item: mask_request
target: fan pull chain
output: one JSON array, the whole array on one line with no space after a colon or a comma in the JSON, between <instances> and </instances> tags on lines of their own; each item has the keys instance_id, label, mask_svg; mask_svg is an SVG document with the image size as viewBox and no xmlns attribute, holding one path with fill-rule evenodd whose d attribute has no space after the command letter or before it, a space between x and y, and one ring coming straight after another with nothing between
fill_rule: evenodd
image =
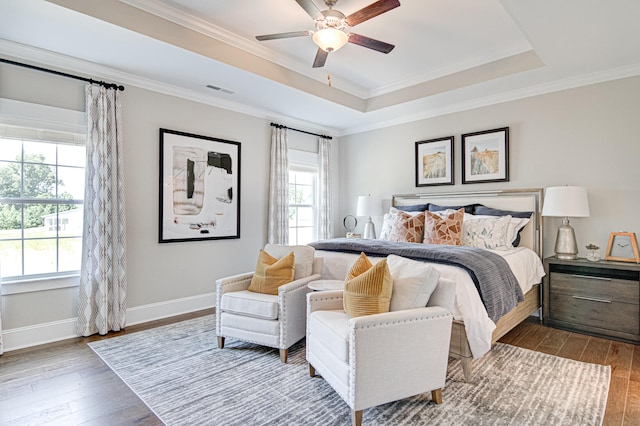
<instances>
[{"instance_id":1,"label":"fan pull chain","mask_svg":"<svg viewBox=\"0 0 640 426\"><path fill-rule=\"evenodd\" d=\"M330 73L327 74L328 86L331 87L332 85Z\"/></svg>"}]
</instances>

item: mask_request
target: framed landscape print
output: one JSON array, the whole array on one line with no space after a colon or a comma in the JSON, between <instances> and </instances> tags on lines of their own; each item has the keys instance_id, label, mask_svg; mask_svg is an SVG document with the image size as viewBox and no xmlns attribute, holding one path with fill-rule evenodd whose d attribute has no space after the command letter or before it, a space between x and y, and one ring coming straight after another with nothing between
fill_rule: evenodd
<instances>
[{"instance_id":1,"label":"framed landscape print","mask_svg":"<svg viewBox=\"0 0 640 426\"><path fill-rule=\"evenodd\" d=\"M163 243L218 239L229 239L240 238L240 143L216 138L191 134L160 128L159 219L159 242Z\"/></svg>"},{"instance_id":2,"label":"framed landscape print","mask_svg":"<svg viewBox=\"0 0 640 426\"><path fill-rule=\"evenodd\" d=\"M415 142L415 185L418 187L436 185L454 185L454 177L453 148L454 136Z\"/></svg>"},{"instance_id":3,"label":"framed landscape print","mask_svg":"<svg viewBox=\"0 0 640 426\"><path fill-rule=\"evenodd\" d=\"M473 183L507 181L509 180L509 157L508 153L509 141L509 127L495 129L465 134L461 135L462 143L462 184Z\"/></svg>"}]
</instances>

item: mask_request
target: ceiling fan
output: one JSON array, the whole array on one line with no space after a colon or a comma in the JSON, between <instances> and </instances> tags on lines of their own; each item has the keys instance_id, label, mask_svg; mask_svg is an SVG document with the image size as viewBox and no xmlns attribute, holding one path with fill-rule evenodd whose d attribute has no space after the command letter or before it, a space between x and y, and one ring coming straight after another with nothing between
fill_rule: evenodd
<instances>
[{"instance_id":1,"label":"ceiling fan","mask_svg":"<svg viewBox=\"0 0 640 426\"><path fill-rule=\"evenodd\" d=\"M347 16L332 8L338 0L324 0L329 10L320 11L312 0L295 0L315 21L316 31L298 31L256 36L258 41L307 36L311 36L318 47L313 67L318 68L324 66L329 52L338 50L348 42L387 54L396 46L355 33L347 32L350 28L381 14L400 6L400 2L396 0L379 0Z\"/></svg>"}]
</instances>

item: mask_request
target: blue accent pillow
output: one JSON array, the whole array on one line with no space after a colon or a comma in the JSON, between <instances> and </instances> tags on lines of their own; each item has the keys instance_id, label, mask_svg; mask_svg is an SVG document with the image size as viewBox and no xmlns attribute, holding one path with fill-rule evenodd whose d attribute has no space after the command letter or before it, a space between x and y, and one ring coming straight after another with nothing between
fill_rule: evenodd
<instances>
[{"instance_id":1,"label":"blue accent pillow","mask_svg":"<svg viewBox=\"0 0 640 426\"><path fill-rule=\"evenodd\" d=\"M413 205L401 206L394 206L396 209L408 212L416 212L428 210L430 204L426 203L428 204Z\"/></svg>"},{"instance_id":2,"label":"blue accent pillow","mask_svg":"<svg viewBox=\"0 0 640 426\"><path fill-rule=\"evenodd\" d=\"M479 205L480 204L473 204L461 206L441 206L434 204L429 204L428 206L428 210L432 212L435 212L449 209L456 210L463 208L465 213L472 214L473 214L474 210L475 207Z\"/></svg>"}]
</instances>

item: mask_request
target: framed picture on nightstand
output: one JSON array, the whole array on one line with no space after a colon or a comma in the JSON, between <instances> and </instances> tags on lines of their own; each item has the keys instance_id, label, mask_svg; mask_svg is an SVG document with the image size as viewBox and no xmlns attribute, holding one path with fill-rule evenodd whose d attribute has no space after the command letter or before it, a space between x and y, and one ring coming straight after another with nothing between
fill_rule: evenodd
<instances>
[{"instance_id":1,"label":"framed picture on nightstand","mask_svg":"<svg viewBox=\"0 0 640 426\"><path fill-rule=\"evenodd\" d=\"M610 235L606 252L605 260L640 263L640 254L638 249L638 245L635 233L625 232L612 232Z\"/></svg>"}]
</instances>

